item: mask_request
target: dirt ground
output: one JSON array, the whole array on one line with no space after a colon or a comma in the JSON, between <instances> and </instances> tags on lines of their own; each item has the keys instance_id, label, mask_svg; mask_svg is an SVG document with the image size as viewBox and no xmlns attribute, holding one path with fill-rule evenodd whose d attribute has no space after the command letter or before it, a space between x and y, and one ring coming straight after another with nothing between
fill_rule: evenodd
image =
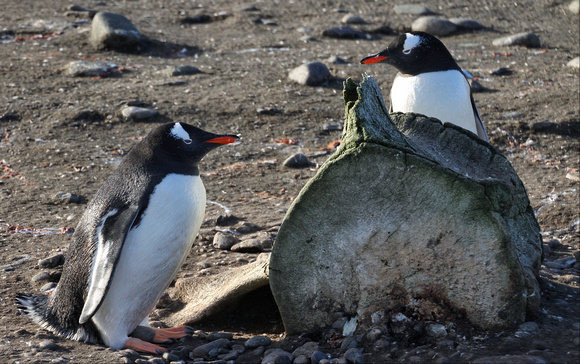
<instances>
[{"instance_id":1,"label":"dirt ground","mask_svg":"<svg viewBox=\"0 0 580 364\"><path fill-rule=\"evenodd\" d=\"M44 331L18 312L14 303L15 292L37 292L44 283L30 281L41 269L37 260L66 249L72 237L60 229L76 225L88 201L131 147L152 128L164 122L182 121L213 132L242 134L241 145L224 147L209 154L200 165L208 199L229 208L232 214L271 232L280 223L288 206L317 168L291 169L281 163L298 150L310 156L313 162L321 165L329 154L321 152L328 144L340 139L340 131L326 130L323 125L343 121L342 81L349 77L359 82L364 71L372 75L387 95L396 70L385 65L358 65L361 58L384 48L397 33L410 29L413 16L395 14L392 3L369 1L191 1L83 1L77 5L126 15L149 40L148 47L137 53L94 50L88 42L90 18L67 15L71 1L5 0L0 13L0 206L0 277L0 361L6 363L59 360L78 362L119 362L119 354L103 347L64 340ZM445 17L468 17L487 27L479 32L460 32L442 39L462 67L476 76L487 91L474 95L492 143L508 157L525 185L543 233L547 263L571 256L580 249L579 178L580 112L578 68L565 67L567 62L579 55L579 16L568 11L566 0L527 0L515 2L485 0L469 2L451 1L426 1L422 4ZM491 355L538 355L550 362L574 362L578 361L579 313L579 269L558 269L542 267L543 301L541 311L529 320L539 323L539 331L531 338L510 343L497 335L467 337L473 360ZM211 234L224 209L218 204L209 204L201 236L179 276L241 264L253 254L220 253L202 239ZM323 61L334 78L322 87L299 86L286 78L290 70L306 61ZM72 77L61 71L65 65L74 60L107 60L119 65L119 71L105 77ZM370 34L370 39L335 39L322 36L323 29L339 25L345 10L364 18L368 24L351 26ZM245 331L242 325L205 327L233 332L240 339L264 332L284 346L281 324L274 319ZM493 38L531 30L541 38L542 48L492 47ZM158 115L145 121L125 121L119 110L129 102L157 110ZM159 72L168 66L191 65L203 72L189 76L168 77ZM81 195L81 203L63 203L53 197L62 192ZM54 340L59 349L48 353L36 348L44 340ZM202 14L209 15L209 21L198 24L185 23L184 18ZM367 362L388 360L379 353L367 350ZM489 72L507 66L514 74L496 77ZM331 56L339 56L349 62L335 65L325 61ZM211 263L211 269L198 266L200 256ZM305 35L316 37L312 42L300 40ZM57 280L60 267L49 271Z\"/></svg>"}]
</instances>

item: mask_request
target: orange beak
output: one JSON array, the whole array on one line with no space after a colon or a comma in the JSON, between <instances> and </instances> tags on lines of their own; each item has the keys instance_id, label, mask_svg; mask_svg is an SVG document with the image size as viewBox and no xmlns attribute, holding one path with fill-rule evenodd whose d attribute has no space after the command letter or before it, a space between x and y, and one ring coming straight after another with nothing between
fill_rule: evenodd
<instances>
[{"instance_id":1,"label":"orange beak","mask_svg":"<svg viewBox=\"0 0 580 364\"><path fill-rule=\"evenodd\" d=\"M360 62L360 64L372 64L380 62L389 57L386 56L378 55L379 54L375 55L374 55L363 58Z\"/></svg>"},{"instance_id":2,"label":"orange beak","mask_svg":"<svg viewBox=\"0 0 580 364\"><path fill-rule=\"evenodd\" d=\"M230 135L225 135L227 136L222 136L211 139L204 141L207 143L225 144L229 144L237 142L239 139L239 137Z\"/></svg>"}]
</instances>

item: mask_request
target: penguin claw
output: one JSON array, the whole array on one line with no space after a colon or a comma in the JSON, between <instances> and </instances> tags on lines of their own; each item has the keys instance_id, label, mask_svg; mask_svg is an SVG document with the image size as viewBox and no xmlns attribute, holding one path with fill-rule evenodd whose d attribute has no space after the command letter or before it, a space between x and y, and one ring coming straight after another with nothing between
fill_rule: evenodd
<instances>
[{"instance_id":1,"label":"penguin claw","mask_svg":"<svg viewBox=\"0 0 580 364\"><path fill-rule=\"evenodd\" d=\"M193 330L191 327L185 326L180 326L171 328L163 329L152 329L156 332L154 338L151 342L158 343L174 343L179 339L192 334Z\"/></svg>"}]
</instances>

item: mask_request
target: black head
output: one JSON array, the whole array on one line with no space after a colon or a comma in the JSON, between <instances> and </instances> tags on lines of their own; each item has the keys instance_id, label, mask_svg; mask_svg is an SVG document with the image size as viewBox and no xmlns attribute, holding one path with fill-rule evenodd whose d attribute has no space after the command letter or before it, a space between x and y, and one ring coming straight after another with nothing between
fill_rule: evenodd
<instances>
[{"instance_id":1,"label":"black head","mask_svg":"<svg viewBox=\"0 0 580 364\"><path fill-rule=\"evenodd\" d=\"M383 62L390 64L404 74L414 76L421 73L430 72L442 71L455 69L460 71L460 68L442 42L438 39L430 34L423 32L411 32L400 35L393 40L386 49L374 55L363 58L360 62L362 64L369 64Z\"/></svg>"},{"instance_id":2,"label":"black head","mask_svg":"<svg viewBox=\"0 0 580 364\"><path fill-rule=\"evenodd\" d=\"M222 135L214 134L184 123L169 123L161 126L150 132L143 140L144 150L152 154L147 158L152 158L160 163L169 165L175 163L196 166L199 161L211 150L221 145L233 143L240 139L234 135Z\"/></svg>"}]
</instances>

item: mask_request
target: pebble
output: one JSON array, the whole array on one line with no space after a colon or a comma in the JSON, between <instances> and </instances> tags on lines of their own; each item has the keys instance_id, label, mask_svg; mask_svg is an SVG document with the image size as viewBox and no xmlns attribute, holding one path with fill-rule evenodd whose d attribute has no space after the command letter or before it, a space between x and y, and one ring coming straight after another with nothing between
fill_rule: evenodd
<instances>
[{"instance_id":1,"label":"pebble","mask_svg":"<svg viewBox=\"0 0 580 364\"><path fill-rule=\"evenodd\" d=\"M580 57L577 57L571 60L565 65L569 66L567 67L580 68Z\"/></svg>"},{"instance_id":2,"label":"pebble","mask_svg":"<svg viewBox=\"0 0 580 364\"><path fill-rule=\"evenodd\" d=\"M311 364L311 359L305 355L300 355L296 357L295 358L292 363L295 364Z\"/></svg>"},{"instance_id":3,"label":"pebble","mask_svg":"<svg viewBox=\"0 0 580 364\"><path fill-rule=\"evenodd\" d=\"M373 328L366 333L366 339L371 342L375 342L376 341L380 338L383 333L380 329L374 328Z\"/></svg>"},{"instance_id":4,"label":"pebble","mask_svg":"<svg viewBox=\"0 0 580 364\"><path fill-rule=\"evenodd\" d=\"M565 267L562 265L558 263L546 261L543 264L547 267L553 269L563 270Z\"/></svg>"},{"instance_id":5,"label":"pebble","mask_svg":"<svg viewBox=\"0 0 580 364\"><path fill-rule=\"evenodd\" d=\"M334 64L347 64L350 63L346 60L335 55L331 55L326 61L327 63Z\"/></svg>"},{"instance_id":6,"label":"pebble","mask_svg":"<svg viewBox=\"0 0 580 364\"><path fill-rule=\"evenodd\" d=\"M344 356L347 360L349 363L360 364L365 363L365 360L363 355L359 348L350 348L345 352Z\"/></svg>"},{"instance_id":7,"label":"pebble","mask_svg":"<svg viewBox=\"0 0 580 364\"><path fill-rule=\"evenodd\" d=\"M214 349L227 348L230 346L230 342L227 338L222 338L210 342L206 344L197 347L191 352L190 356L191 360L195 357L204 357L208 356L210 351Z\"/></svg>"},{"instance_id":8,"label":"pebble","mask_svg":"<svg viewBox=\"0 0 580 364\"><path fill-rule=\"evenodd\" d=\"M261 227L253 223L249 222L244 222L243 224L235 229L237 233L244 234L248 234L261 230Z\"/></svg>"},{"instance_id":9,"label":"pebble","mask_svg":"<svg viewBox=\"0 0 580 364\"><path fill-rule=\"evenodd\" d=\"M341 23L346 24L367 24L367 22L361 17L356 15L350 14L345 14L341 20Z\"/></svg>"},{"instance_id":10,"label":"pebble","mask_svg":"<svg viewBox=\"0 0 580 364\"><path fill-rule=\"evenodd\" d=\"M440 324L430 324L426 326L426 331L429 336L437 338L447 336L447 331L445 326Z\"/></svg>"},{"instance_id":11,"label":"pebble","mask_svg":"<svg viewBox=\"0 0 580 364\"><path fill-rule=\"evenodd\" d=\"M535 34L531 32L524 32L504 37L498 38L492 41L493 46L524 46L530 48L537 48L541 47L540 38Z\"/></svg>"},{"instance_id":12,"label":"pebble","mask_svg":"<svg viewBox=\"0 0 580 364\"><path fill-rule=\"evenodd\" d=\"M263 346L268 346L272 343L271 339L265 336L254 336L246 341L244 344L245 348L252 349L257 348Z\"/></svg>"},{"instance_id":13,"label":"pebble","mask_svg":"<svg viewBox=\"0 0 580 364\"><path fill-rule=\"evenodd\" d=\"M320 62L311 62L302 65L290 71L288 78L293 81L303 85L312 86L318 86L322 84L327 81L330 77L330 72L326 65Z\"/></svg>"},{"instance_id":14,"label":"pebble","mask_svg":"<svg viewBox=\"0 0 580 364\"><path fill-rule=\"evenodd\" d=\"M539 329L539 325L535 322L530 321L522 324L519 327L520 330L528 332L537 332Z\"/></svg>"},{"instance_id":15,"label":"pebble","mask_svg":"<svg viewBox=\"0 0 580 364\"><path fill-rule=\"evenodd\" d=\"M456 31L457 29L456 25L444 18L438 17L426 16L418 18L412 23L411 27L413 31L421 31L429 33L436 36L445 36L450 34Z\"/></svg>"},{"instance_id":16,"label":"pebble","mask_svg":"<svg viewBox=\"0 0 580 364\"><path fill-rule=\"evenodd\" d=\"M295 349L292 353L295 357L304 356L310 358L315 351L319 351L320 350L320 346L317 342L311 341L310 341Z\"/></svg>"},{"instance_id":17,"label":"pebble","mask_svg":"<svg viewBox=\"0 0 580 364\"><path fill-rule=\"evenodd\" d=\"M62 254L56 254L43 259L38 260L38 266L42 268L54 268L63 264L65 260L65 256Z\"/></svg>"},{"instance_id":18,"label":"pebble","mask_svg":"<svg viewBox=\"0 0 580 364\"><path fill-rule=\"evenodd\" d=\"M168 77L177 76L188 75L192 75L197 74L203 72L201 70L195 67L186 65L181 65L183 66L170 66L165 69L161 72L161 74Z\"/></svg>"},{"instance_id":19,"label":"pebble","mask_svg":"<svg viewBox=\"0 0 580 364\"><path fill-rule=\"evenodd\" d=\"M38 347L43 350L48 350L53 351L58 349L58 345L55 342L48 340L44 341L43 341L38 344Z\"/></svg>"},{"instance_id":20,"label":"pebble","mask_svg":"<svg viewBox=\"0 0 580 364\"><path fill-rule=\"evenodd\" d=\"M368 39L370 38L366 33L353 29L348 26L341 26L337 27L328 28L323 30L322 35L328 37L332 38L345 39Z\"/></svg>"},{"instance_id":21,"label":"pebble","mask_svg":"<svg viewBox=\"0 0 580 364\"><path fill-rule=\"evenodd\" d=\"M303 154L301 153L297 153L293 155L284 160L283 165L290 168L294 168L298 169L305 168L312 166L314 164Z\"/></svg>"},{"instance_id":22,"label":"pebble","mask_svg":"<svg viewBox=\"0 0 580 364\"><path fill-rule=\"evenodd\" d=\"M328 358L327 354L321 351L314 351L311 356L311 363L313 364L317 364L321 361Z\"/></svg>"},{"instance_id":23,"label":"pebble","mask_svg":"<svg viewBox=\"0 0 580 364\"><path fill-rule=\"evenodd\" d=\"M325 123L323 126L323 130L328 131L339 131L343 130L343 124L336 122L328 122L330 123Z\"/></svg>"},{"instance_id":24,"label":"pebble","mask_svg":"<svg viewBox=\"0 0 580 364\"><path fill-rule=\"evenodd\" d=\"M455 24L458 29L471 30L479 30L483 28L483 25L476 21L472 19L466 18L450 18L449 21L454 24Z\"/></svg>"},{"instance_id":25,"label":"pebble","mask_svg":"<svg viewBox=\"0 0 580 364\"><path fill-rule=\"evenodd\" d=\"M305 35L300 38L301 41L306 42L311 42L319 40L316 37L308 35Z\"/></svg>"},{"instance_id":26,"label":"pebble","mask_svg":"<svg viewBox=\"0 0 580 364\"><path fill-rule=\"evenodd\" d=\"M240 240L236 237L232 235L223 233L218 231L214 236L212 246L215 248L225 250L229 250L231 247L240 242Z\"/></svg>"},{"instance_id":27,"label":"pebble","mask_svg":"<svg viewBox=\"0 0 580 364\"><path fill-rule=\"evenodd\" d=\"M77 61L73 61L67 64L64 68L64 73L73 77L95 77L110 73L115 71L118 69L118 65L109 62L101 61L96 61L92 62L81 60Z\"/></svg>"},{"instance_id":28,"label":"pebble","mask_svg":"<svg viewBox=\"0 0 580 364\"><path fill-rule=\"evenodd\" d=\"M477 93L485 91L485 87L479 82L475 80L471 79L468 79L469 85L470 83L470 88L473 93Z\"/></svg>"},{"instance_id":29,"label":"pebble","mask_svg":"<svg viewBox=\"0 0 580 364\"><path fill-rule=\"evenodd\" d=\"M45 271L41 271L32 277L31 282L35 282L50 281L51 279L51 277L49 273Z\"/></svg>"},{"instance_id":30,"label":"pebble","mask_svg":"<svg viewBox=\"0 0 580 364\"><path fill-rule=\"evenodd\" d=\"M490 356L478 358L469 362L475 364L487 364L491 363L506 364L510 363L527 364L547 364L548 362L544 359L540 357L536 356L528 355L506 355L502 356Z\"/></svg>"},{"instance_id":31,"label":"pebble","mask_svg":"<svg viewBox=\"0 0 580 364\"><path fill-rule=\"evenodd\" d=\"M512 75L516 72L514 71L504 67L501 67L497 69L490 72L491 75L498 76L505 76Z\"/></svg>"},{"instance_id":32,"label":"pebble","mask_svg":"<svg viewBox=\"0 0 580 364\"><path fill-rule=\"evenodd\" d=\"M508 112L510 113L506 113L502 114L503 119L504 118L515 119L519 119L523 117L524 115L523 113L515 112Z\"/></svg>"},{"instance_id":33,"label":"pebble","mask_svg":"<svg viewBox=\"0 0 580 364\"><path fill-rule=\"evenodd\" d=\"M122 15L108 12L98 12L94 17L92 21L92 25L90 33L90 42L94 48L99 49L109 48L123 51L140 46L144 38L133 24L127 18Z\"/></svg>"},{"instance_id":34,"label":"pebble","mask_svg":"<svg viewBox=\"0 0 580 364\"><path fill-rule=\"evenodd\" d=\"M232 340L233 338L233 334L228 332L213 332L215 333L211 333L206 336L206 340L210 341L214 341L218 339L224 339Z\"/></svg>"},{"instance_id":35,"label":"pebble","mask_svg":"<svg viewBox=\"0 0 580 364\"><path fill-rule=\"evenodd\" d=\"M568 10L574 14L580 14L580 0L575 0L571 2L570 2L568 6Z\"/></svg>"},{"instance_id":36,"label":"pebble","mask_svg":"<svg viewBox=\"0 0 580 364\"><path fill-rule=\"evenodd\" d=\"M145 108L133 106L129 106L122 109L121 114L128 120L142 120L150 118L157 114L157 112L153 110Z\"/></svg>"},{"instance_id":37,"label":"pebble","mask_svg":"<svg viewBox=\"0 0 580 364\"><path fill-rule=\"evenodd\" d=\"M556 239L553 239L548 242L548 244L549 248L553 250L559 249L563 248L563 246L560 242L560 241Z\"/></svg>"},{"instance_id":38,"label":"pebble","mask_svg":"<svg viewBox=\"0 0 580 364\"><path fill-rule=\"evenodd\" d=\"M264 244L262 240L253 238L251 238L242 241L230 247L231 252L242 252L249 253L262 252L267 249L271 248L271 244Z\"/></svg>"},{"instance_id":39,"label":"pebble","mask_svg":"<svg viewBox=\"0 0 580 364\"><path fill-rule=\"evenodd\" d=\"M395 5L394 8L395 13L398 14L410 15L419 16L425 15L434 14L431 10L424 6L417 4L402 4L398 5Z\"/></svg>"},{"instance_id":40,"label":"pebble","mask_svg":"<svg viewBox=\"0 0 580 364\"><path fill-rule=\"evenodd\" d=\"M50 282L45 284L40 288L41 291L46 292L50 291L56 287L57 285L58 284L54 282Z\"/></svg>"},{"instance_id":41,"label":"pebble","mask_svg":"<svg viewBox=\"0 0 580 364\"><path fill-rule=\"evenodd\" d=\"M342 342L340 348L341 351L347 351L348 349L355 348L358 346L357 340L353 337L346 337Z\"/></svg>"},{"instance_id":42,"label":"pebble","mask_svg":"<svg viewBox=\"0 0 580 364\"><path fill-rule=\"evenodd\" d=\"M58 202L67 203L79 204L83 202L83 198L80 196L72 193L58 192L60 193L56 193L53 197L53 201L54 200Z\"/></svg>"},{"instance_id":43,"label":"pebble","mask_svg":"<svg viewBox=\"0 0 580 364\"><path fill-rule=\"evenodd\" d=\"M270 349L265 352L265 355L261 362L263 364L291 364L294 357L292 354L281 349Z\"/></svg>"},{"instance_id":44,"label":"pebble","mask_svg":"<svg viewBox=\"0 0 580 364\"><path fill-rule=\"evenodd\" d=\"M179 356L176 355L172 353L166 352L164 353L163 353L162 357L165 361L169 362L173 362L178 361L180 360Z\"/></svg>"}]
</instances>

